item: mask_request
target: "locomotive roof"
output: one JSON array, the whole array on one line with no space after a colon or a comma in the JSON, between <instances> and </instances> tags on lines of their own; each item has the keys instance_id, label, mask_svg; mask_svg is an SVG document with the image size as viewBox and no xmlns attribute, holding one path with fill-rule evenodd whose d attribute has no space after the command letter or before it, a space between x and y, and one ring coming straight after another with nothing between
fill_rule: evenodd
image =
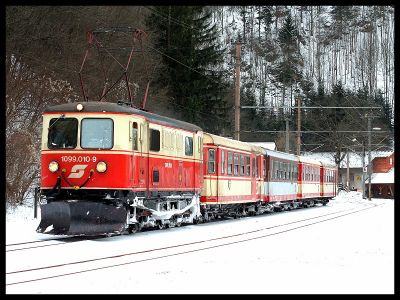
<instances>
[{"instance_id":1,"label":"locomotive roof","mask_svg":"<svg viewBox=\"0 0 400 300\"><path fill-rule=\"evenodd\" d=\"M139 115L145 117L148 121L164 125L178 128L190 131L202 131L202 129L196 125L175 119L163 116L148 112L128 106L124 104L105 102L72 102L74 103L69 103L52 106L46 108L44 112L57 112L61 113L66 112L78 112L76 107L79 103L83 105L83 112L114 112L126 114L132 114Z\"/></svg>"}]
</instances>

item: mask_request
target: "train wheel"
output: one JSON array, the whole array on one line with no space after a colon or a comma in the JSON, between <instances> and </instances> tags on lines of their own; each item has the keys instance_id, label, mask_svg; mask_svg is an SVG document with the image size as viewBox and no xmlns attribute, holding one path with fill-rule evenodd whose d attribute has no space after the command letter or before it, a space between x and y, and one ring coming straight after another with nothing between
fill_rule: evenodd
<instances>
[{"instance_id":1,"label":"train wheel","mask_svg":"<svg viewBox=\"0 0 400 300\"><path fill-rule=\"evenodd\" d=\"M129 235L130 234L132 234L137 232L140 231L140 228L138 223L134 223L136 224L130 224L128 228Z\"/></svg>"},{"instance_id":2,"label":"train wheel","mask_svg":"<svg viewBox=\"0 0 400 300\"><path fill-rule=\"evenodd\" d=\"M157 228L160 229L164 229L165 228L165 224L161 223L161 221L159 221L157 225Z\"/></svg>"}]
</instances>

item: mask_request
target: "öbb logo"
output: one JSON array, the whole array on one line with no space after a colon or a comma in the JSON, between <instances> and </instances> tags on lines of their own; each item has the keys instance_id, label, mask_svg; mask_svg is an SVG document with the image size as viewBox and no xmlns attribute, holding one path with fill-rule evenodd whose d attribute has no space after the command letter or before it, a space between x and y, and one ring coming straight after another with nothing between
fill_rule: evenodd
<instances>
[{"instance_id":1,"label":"\u00f6bb logo","mask_svg":"<svg viewBox=\"0 0 400 300\"><path fill-rule=\"evenodd\" d=\"M67 177L70 178L81 178L84 174L84 172L85 168L89 165L74 165L71 170L71 174Z\"/></svg>"}]
</instances>

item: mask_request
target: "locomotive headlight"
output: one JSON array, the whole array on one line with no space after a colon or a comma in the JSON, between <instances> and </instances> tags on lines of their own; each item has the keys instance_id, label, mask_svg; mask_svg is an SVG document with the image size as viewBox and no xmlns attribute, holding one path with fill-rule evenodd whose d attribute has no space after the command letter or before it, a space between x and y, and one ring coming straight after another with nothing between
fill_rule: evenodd
<instances>
[{"instance_id":1,"label":"locomotive headlight","mask_svg":"<svg viewBox=\"0 0 400 300\"><path fill-rule=\"evenodd\" d=\"M107 164L103 161L99 161L101 162L98 162L96 166L96 170L100 173L104 173L107 169Z\"/></svg>"},{"instance_id":2,"label":"locomotive headlight","mask_svg":"<svg viewBox=\"0 0 400 300\"><path fill-rule=\"evenodd\" d=\"M76 108L78 111L82 111L83 109L83 105L79 103L80 104L77 104Z\"/></svg>"},{"instance_id":3,"label":"locomotive headlight","mask_svg":"<svg viewBox=\"0 0 400 300\"><path fill-rule=\"evenodd\" d=\"M53 173L57 171L59 167L58 163L55 161L51 161L48 166L48 169Z\"/></svg>"}]
</instances>

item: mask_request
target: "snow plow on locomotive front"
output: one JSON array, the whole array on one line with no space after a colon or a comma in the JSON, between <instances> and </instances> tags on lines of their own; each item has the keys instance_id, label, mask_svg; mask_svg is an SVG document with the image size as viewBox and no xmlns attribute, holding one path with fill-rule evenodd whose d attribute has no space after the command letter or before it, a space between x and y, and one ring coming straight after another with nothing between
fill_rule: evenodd
<instances>
[{"instance_id":1,"label":"snow plow on locomotive front","mask_svg":"<svg viewBox=\"0 0 400 300\"><path fill-rule=\"evenodd\" d=\"M43 115L43 125L41 157L41 189L38 195L41 209L41 221L36 232L55 234L78 235L83 234L87 235L100 234L118 233L124 230L127 214L123 201L124 192L119 188L127 183L127 175L122 172L116 172L119 167L129 163L129 156L119 154L112 150L115 146L115 124L121 122L119 116L107 113L107 108L103 111L93 111L90 104L72 103L48 108Z\"/></svg>"},{"instance_id":2,"label":"snow plow on locomotive front","mask_svg":"<svg viewBox=\"0 0 400 300\"><path fill-rule=\"evenodd\" d=\"M194 174L194 168L199 169L199 161L197 152L201 152L201 147L193 141L200 137L201 129L193 125L144 112L123 104L99 102L67 103L48 108L43 114L43 127L41 151L41 186L36 200L40 203L41 221L36 232L43 233L69 235L101 235L119 234L125 231L134 232L144 227L158 227L177 226L184 222L192 222L201 215L199 205L200 177L182 177L186 174ZM168 125L172 133L174 125L186 128L186 136L179 136L183 145L180 149L184 158L163 155L163 146L166 146L163 135ZM184 147L191 146L191 153Z\"/></svg>"}]
</instances>

